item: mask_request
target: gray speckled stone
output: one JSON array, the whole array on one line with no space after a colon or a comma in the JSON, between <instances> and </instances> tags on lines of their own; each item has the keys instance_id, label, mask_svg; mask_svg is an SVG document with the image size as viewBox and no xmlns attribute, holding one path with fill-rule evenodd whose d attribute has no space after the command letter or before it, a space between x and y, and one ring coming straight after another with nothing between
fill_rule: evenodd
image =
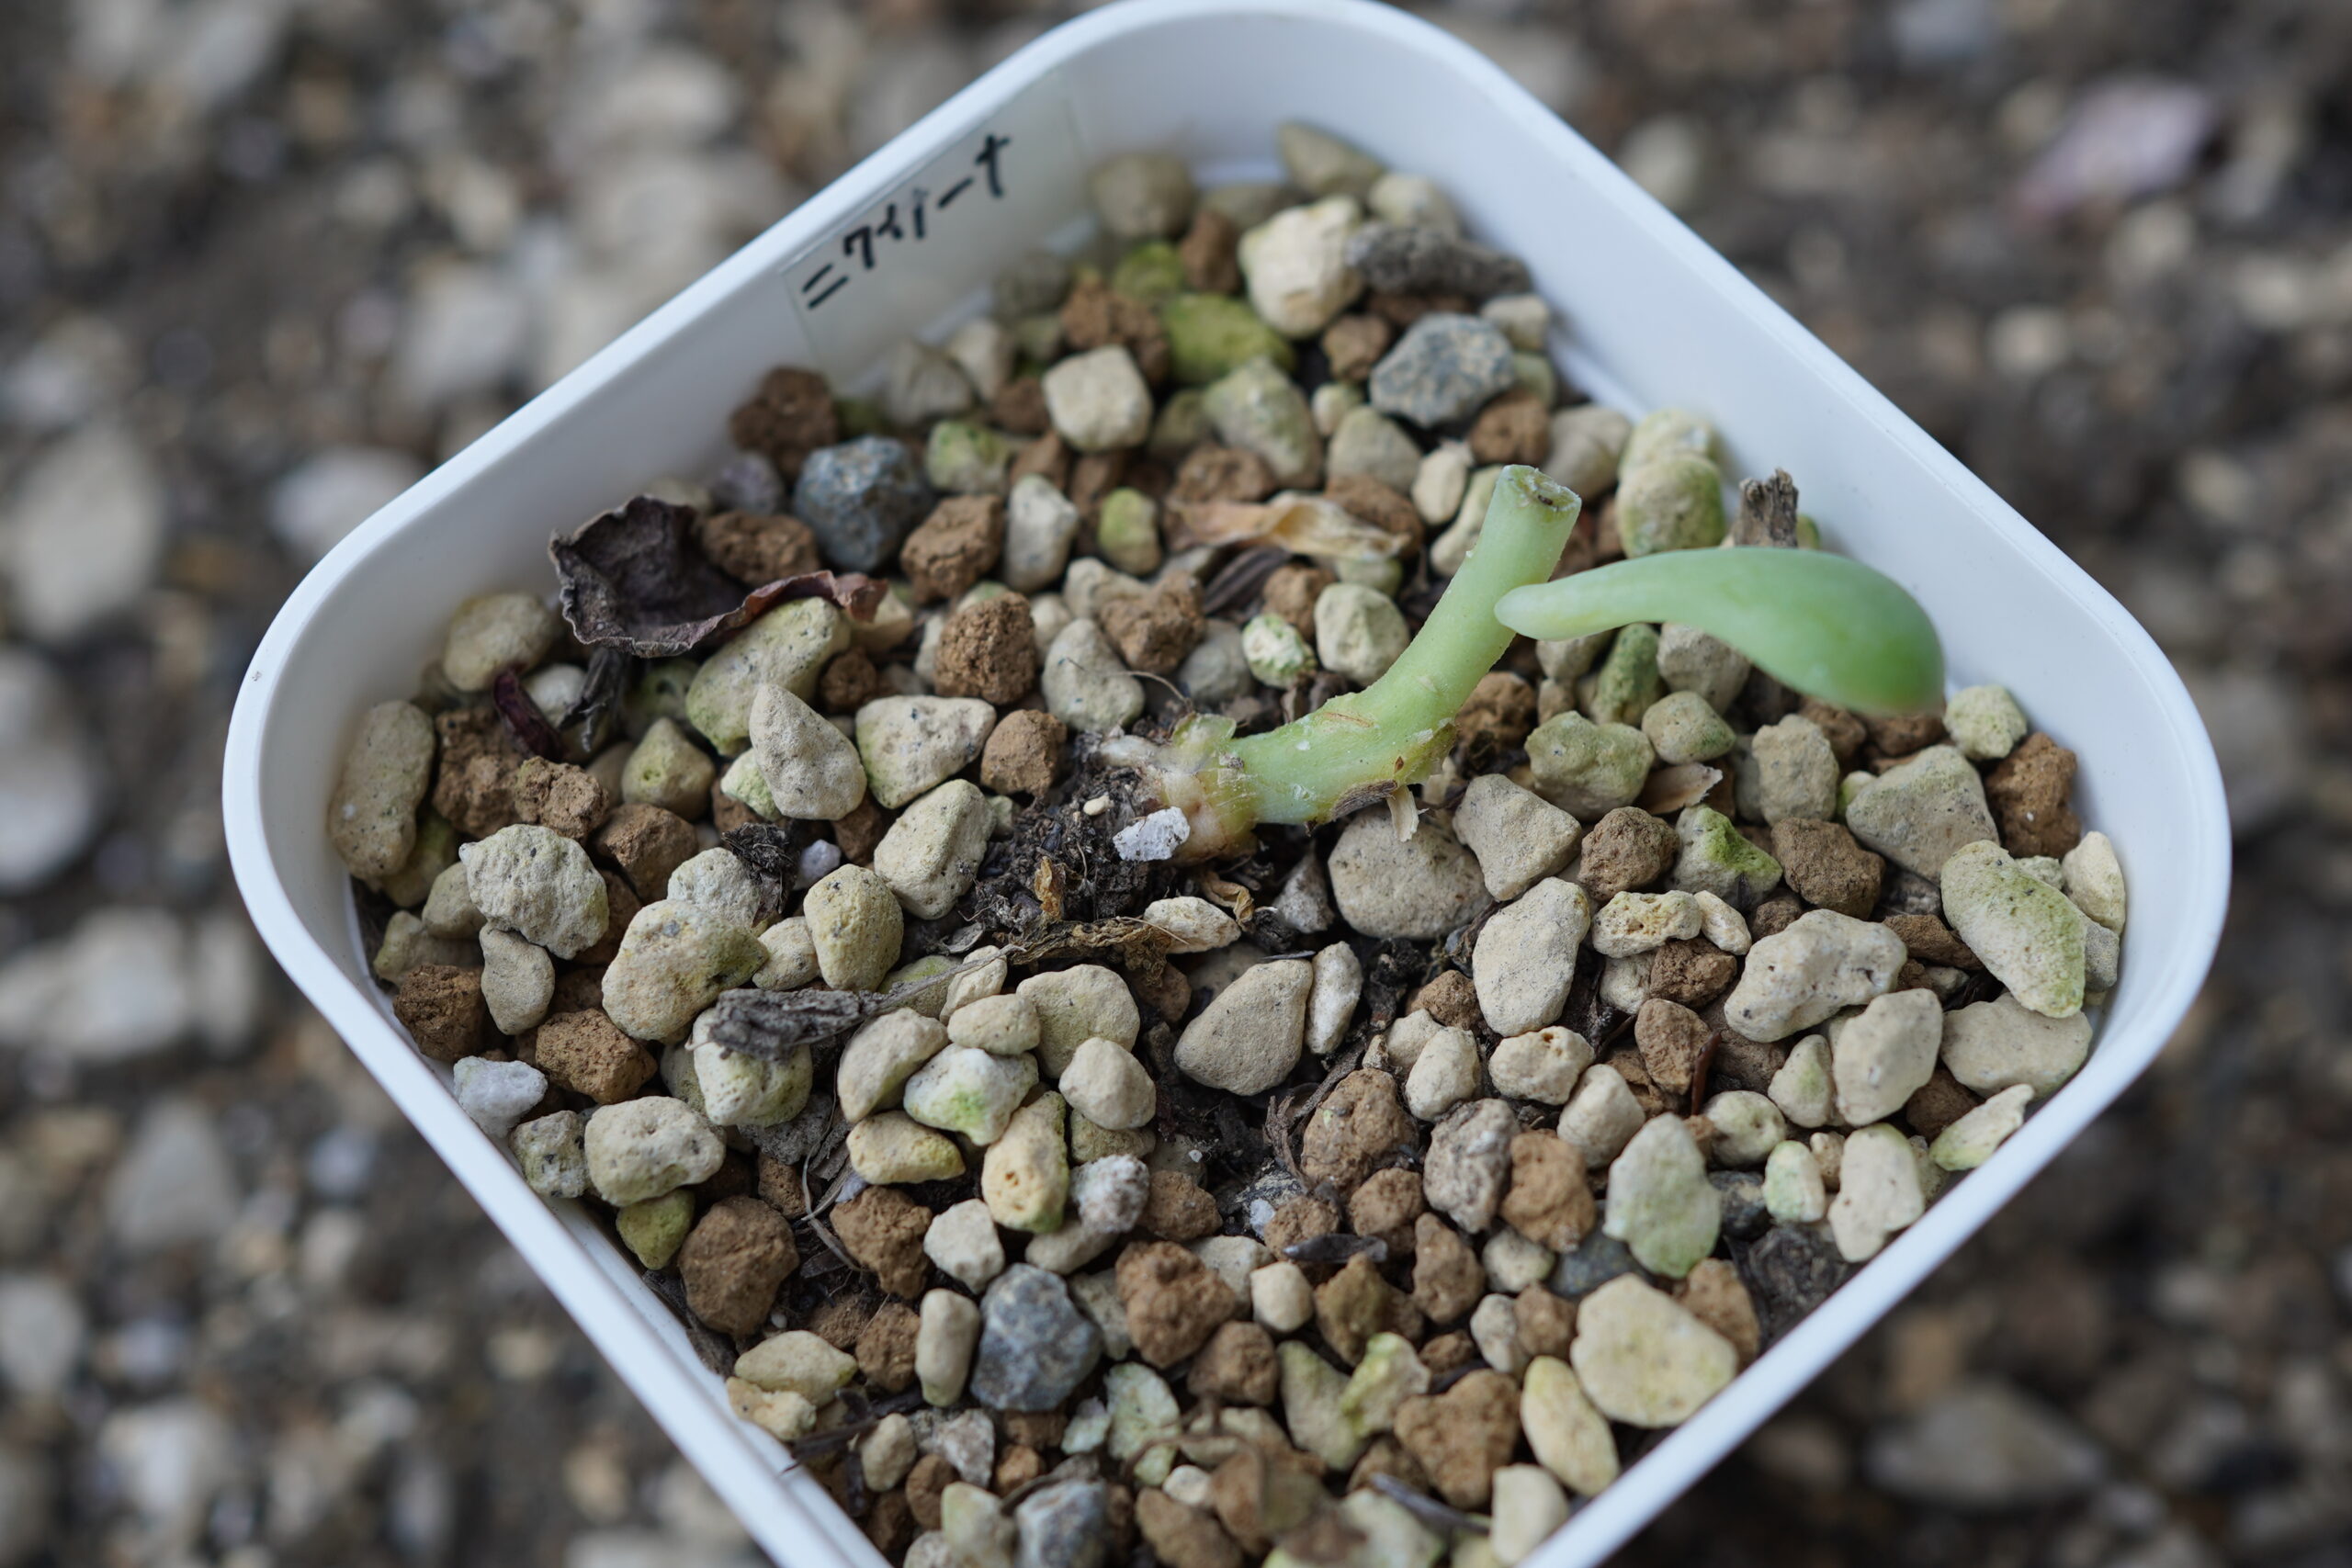
<instances>
[{"instance_id":1,"label":"gray speckled stone","mask_svg":"<svg viewBox=\"0 0 2352 1568\"><path fill-rule=\"evenodd\" d=\"M1351 818L1329 856L1329 882L1340 913L1361 933L1383 939L1432 941L1463 925L1477 912L1485 898L1484 880L1477 862L1448 829L1431 818L1422 819L1412 838L1399 840L1392 819L1385 811L1369 810Z\"/></svg>"},{"instance_id":2,"label":"gray speckled stone","mask_svg":"<svg viewBox=\"0 0 2352 1568\"><path fill-rule=\"evenodd\" d=\"M1107 1488L1101 1481L1072 1479L1048 1485L1024 1498L1013 1510L1019 1536L1014 1568L1101 1568L1109 1552L1110 1527Z\"/></svg>"},{"instance_id":3,"label":"gray speckled stone","mask_svg":"<svg viewBox=\"0 0 2352 1568\"><path fill-rule=\"evenodd\" d=\"M1449 425L1467 419L1490 400L1515 386L1516 373L1509 341L1498 327L1476 317L1443 312L1422 316L1375 367L1367 384L1372 406L1383 413L1402 417L1423 426Z\"/></svg>"},{"instance_id":4,"label":"gray speckled stone","mask_svg":"<svg viewBox=\"0 0 2352 1568\"><path fill-rule=\"evenodd\" d=\"M1390 292L1461 294L1480 302L1498 295L1527 292L1532 284L1524 262L1435 228L1374 222L1357 231L1346 247L1345 261L1374 288Z\"/></svg>"},{"instance_id":5,"label":"gray speckled stone","mask_svg":"<svg viewBox=\"0 0 2352 1568\"><path fill-rule=\"evenodd\" d=\"M1977 770L1955 747L1928 747L1863 788L1846 808L1845 820L1858 840L1907 870L1930 879L1939 875L1945 861L1964 844L1999 840Z\"/></svg>"},{"instance_id":6,"label":"gray speckled stone","mask_svg":"<svg viewBox=\"0 0 2352 1568\"><path fill-rule=\"evenodd\" d=\"M826 562L836 569L876 571L889 559L908 532L926 514L935 498L914 457L901 443L885 436L871 435L813 452L807 460L793 494L793 513L811 529Z\"/></svg>"},{"instance_id":7,"label":"gray speckled stone","mask_svg":"<svg viewBox=\"0 0 2352 1568\"><path fill-rule=\"evenodd\" d=\"M1549 1287L1555 1293L1573 1301L1588 1294L1610 1280L1639 1269L1629 1247L1622 1240L1606 1233L1598 1224L1574 1250L1561 1255L1552 1273Z\"/></svg>"},{"instance_id":8,"label":"gray speckled stone","mask_svg":"<svg viewBox=\"0 0 2352 1568\"><path fill-rule=\"evenodd\" d=\"M1029 1264L1013 1264L991 1284L982 1300L982 1325L969 1386L972 1397L993 1409L1030 1412L1057 1409L1092 1369L1100 1354L1101 1332L1074 1303L1062 1279Z\"/></svg>"},{"instance_id":9,"label":"gray speckled stone","mask_svg":"<svg viewBox=\"0 0 2352 1568\"><path fill-rule=\"evenodd\" d=\"M1518 1121L1506 1100L1488 1099L1460 1105L1445 1115L1433 1133L1424 1166L1424 1195L1430 1207L1452 1219L1466 1232L1476 1235L1493 1223L1508 1179L1510 1140L1519 1132Z\"/></svg>"}]
</instances>

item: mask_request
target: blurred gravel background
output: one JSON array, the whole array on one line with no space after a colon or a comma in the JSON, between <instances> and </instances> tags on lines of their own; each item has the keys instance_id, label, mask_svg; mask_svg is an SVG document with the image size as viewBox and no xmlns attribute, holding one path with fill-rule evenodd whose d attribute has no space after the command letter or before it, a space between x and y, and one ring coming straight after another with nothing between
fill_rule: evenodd
<instances>
[{"instance_id":1,"label":"blurred gravel background","mask_svg":"<svg viewBox=\"0 0 2352 1568\"><path fill-rule=\"evenodd\" d=\"M731 1523L341 1046L273 973L237 911L217 821L220 746L239 673L279 597L341 532L1062 10L1018 0L0 0L0 1563L730 1568L756 1561ZM1619 159L2125 599L2188 673L2222 750L2243 860L2229 942L2206 998L2152 1077L1983 1239L1627 1554L1633 1562L2179 1567L2352 1562L2352 1058L2344 1046L2352 888L2352 6L2335 0L1487 0L1435 10Z\"/></svg>"}]
</instances>

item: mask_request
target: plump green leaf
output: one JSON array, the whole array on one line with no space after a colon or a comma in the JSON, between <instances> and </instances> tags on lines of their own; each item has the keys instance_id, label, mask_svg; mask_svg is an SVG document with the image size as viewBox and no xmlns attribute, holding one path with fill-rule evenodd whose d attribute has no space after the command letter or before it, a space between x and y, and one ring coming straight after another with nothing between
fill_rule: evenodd
<instances>
[{"instance_id":1,"label":"plump green leaf","mask_svg":"<svg viewBox=\"0 0 2352 1568\"><path fill-rule=\"evenodd\" d=\"M1883 715L1920 711L1942 697L1944 662L1935 628L1920 605L1894 581L1854 560L1809 549L1735 547L1674 551L1623 561L1508 592L1495 607L1498 618L1513 631L1540 639L1568 639L1637 623L1674 622L1695 626L1736 648L1767 673L1800 693L1862 714Z\"/></svg>"}]
</instances>

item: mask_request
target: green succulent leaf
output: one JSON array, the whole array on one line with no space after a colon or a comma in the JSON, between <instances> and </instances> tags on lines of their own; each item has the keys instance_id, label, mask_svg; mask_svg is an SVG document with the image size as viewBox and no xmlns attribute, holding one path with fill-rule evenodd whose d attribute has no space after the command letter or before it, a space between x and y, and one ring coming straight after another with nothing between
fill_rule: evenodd
<instances>
[{"instance_id":1,"label":"green succulent leaf","mask_svg":"<svg viewBox=\"0 0 2352 1568\"><path fill-rule=\"evenodd\" d=\"M1695 626L1737 649L1763 671L1797 692L1866 715L1920 712L1943 695L1943 658L1935 628L1917 602L1892 579L1857 561L1807 549L1732 547L1671 551L1615 563L1503 593L1494 613L1509 629L1539 639L1566 639L1638 623L1674 622Z\"/></svg>"}]
</instances>

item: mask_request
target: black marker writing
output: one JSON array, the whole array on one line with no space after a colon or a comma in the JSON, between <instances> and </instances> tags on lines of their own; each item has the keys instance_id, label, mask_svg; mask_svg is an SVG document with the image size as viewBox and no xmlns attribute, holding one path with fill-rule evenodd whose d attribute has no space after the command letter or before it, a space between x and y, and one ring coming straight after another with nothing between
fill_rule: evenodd
<instances>
[{"instance_id":1,"label":"black marker writing","mask_svg":"<svg viewBox=\"0 0 2352 1568\"><path fill-rule=\"evenodd\" d=\"M898 243L922 243L932 236L931 214L944 214L963 194L984 179L991 199L1001 199L1005 194L1003 155L1013 138L989 131L973 155L972 162L982 173L963 176L935 195L922 186L911 187L903 197L912 232L902 223L899 198L885 203L878 218L845 231L841 237L842 262L855 261L859 271L871 272L877 266L876 237ZM799 289L808 310L819 308L852 281L849 272L835 276L835 262L824 262L800 282Z\"/></svg>"}]
</instances>

